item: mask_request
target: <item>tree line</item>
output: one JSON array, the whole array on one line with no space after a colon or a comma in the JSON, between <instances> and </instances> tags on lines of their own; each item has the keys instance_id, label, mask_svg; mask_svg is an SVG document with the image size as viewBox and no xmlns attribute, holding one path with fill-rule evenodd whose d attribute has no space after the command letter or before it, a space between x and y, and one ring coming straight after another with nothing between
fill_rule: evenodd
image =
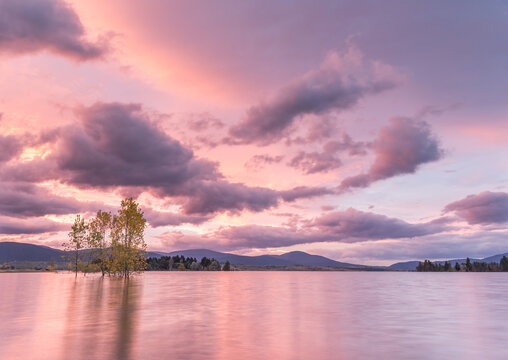
<instances>
[{"instance_id":1,"label":"tree line","mask_svg":"<svg viewBox=\"0 0 508 360\"><path fill-rule=\"evenodd\" d=\"M503 256L499 263L495 262L488 263L484 262L471 262L470 258L467 258L465 263L459 264L457 261L453 267L447 260L444 264L438 263L434 263L429 260L426 260L422 263L421 261L416 268L416 271L421 272L449 272L453 271L458 272L508 272L508 258L505 256Z\"/></svg>"},{"instance_id":2,"label":"tree line","mask_svg":"<svg viewBox=\"0 0 508 360\"><path fill-rule=\"evenodd\" d=\"M149 257L147 260L147 265L146 269L155 271L176 270L183 271L187 270L196 271L231 271L231 266L229 261L226 261L223 266L214 258L210 259L203 257L200 262L195 258L176 255L177 256L163 256L159 258L153 257Z\"/></svg>"},{"instance_id":3,"label":"tree line","mask_svg":"<svg viewBox=\"0 0 508 360\"><path fill-rule=\"evenodd\" d=\"M144 271L146 267L146 245L144 241L144 231L146 227L146 221L138 203L131 198L121 200L120 208L116 214L99 210L95 217L87 221L80 215L76 216L70 232L68 241L63 244L67 253L65 256L69 263L69 268L77 274L79 271L86 272L101 272L103 277L106 274L124 277L129 277L132 273Z\"/></svg>"}]
</instances>

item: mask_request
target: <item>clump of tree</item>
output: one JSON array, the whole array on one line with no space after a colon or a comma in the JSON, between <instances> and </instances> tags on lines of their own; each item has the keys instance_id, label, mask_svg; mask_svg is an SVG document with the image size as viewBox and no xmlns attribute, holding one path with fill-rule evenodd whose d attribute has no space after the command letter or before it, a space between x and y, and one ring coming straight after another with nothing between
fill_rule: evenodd
<instances>
[{"instance_id":1,"label":"clump of tree","mask_svg":"<svg viewBox=\"0 0 508 360\"><path fill-rule=\"evenodd\" d=\"M182 255L178 255L172 256L151 257L147 258L147 270L160 271L168 271L177 270L184 271L188 270L193 271L230 271L230 264L228 260L223 266L214 258L210 259L204 256L199 263L196 258L190 257L186 257Z\"/></svg>"},{"instance_id":2,"label":"clump of tree","mask_svg":"<svg viewBox=\"0 0 508 360\"><path fill-rule=\"evenodd\" d=\"M508 272L508 258L504 255L499 264L498 262L471 262L471 258L467 258L465 263L459 264L457 261L454 267L450 263L446 262L444 264L440 263L434 263L429 260L426 260L422 263L421 261L416 268L416 271L421 272L448 272L452 271L459 272Z\"/></svg>"},{"instance_id":3,"label":"clump of tree","mask_svg":"<svg viewBox=\"0 0 508 360\"><path fill-rule=\"evenodd\" d=\"M131 198L123 199L117 214L113 214L99 210L94 218L87 221L78 214L69 233L69 240L64 245L69 262L69 266L76 274L80 271L85 272L101 272L103 276L107 274L128 277L133 273L144 271L146 264L146 245L144 241L144 231L146 227L146 221L138 203Z\"/></svg>"}]
</instances>

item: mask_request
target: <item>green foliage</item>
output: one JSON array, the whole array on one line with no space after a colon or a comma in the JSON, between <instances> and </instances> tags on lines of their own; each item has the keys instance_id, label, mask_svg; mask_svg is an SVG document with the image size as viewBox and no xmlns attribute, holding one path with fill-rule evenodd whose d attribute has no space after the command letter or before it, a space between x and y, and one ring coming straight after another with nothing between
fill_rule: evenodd
<instances>
[{"instance_id":1,"label":"green foliage","mask_svg":"<svg viewBox=\"0 0 508 360\"><path fill-rule=\"evenodd\" d=\"M186 270L197 271L203 270L208 271L221 271L221 264L215 259L202 258L201 262L198 262L196 258L189 257L185 257L182 255L177 255L172 257L168 256L161 256L160 258L150 257L146 259L147 266L146 269L155 271L178 270L182 271ZM230 266L229 262L226 262L227 265L228 271Z\"/></svg>"},{"instance_id":2,"label":"green foliage","mask_svg":"<svg viewBox=\"0 0 508 360\"><path fill-rule=\"evenodd\" d=\"M131 198L121 201L121 207L116 215L99 210L94 218L87 223L80 215L77 216L69 234L69 241L64 245L70 256L70 266L74 271L91 272L97 272L128 277L134 272L139 272L144 270L146 266L145 254L147 249L144 240L144 232L146 224L143 213L136 202Z\"/></svg>"},{"instance_id":3,"label":"green foliage","mask_svg":"<svg viewBox=\"0 0 508 360\"><path fill-rule=\"evenodd\" d=\"M82 259L82 254L81 250L86 246L87 230L87 226L84 219L79 215L77 215L69 233L68 232L69 240L67 243L63 244L66 250L70 254L69 259L69 267L77 274L83 268Z\"/></svg>"}]
</instances>

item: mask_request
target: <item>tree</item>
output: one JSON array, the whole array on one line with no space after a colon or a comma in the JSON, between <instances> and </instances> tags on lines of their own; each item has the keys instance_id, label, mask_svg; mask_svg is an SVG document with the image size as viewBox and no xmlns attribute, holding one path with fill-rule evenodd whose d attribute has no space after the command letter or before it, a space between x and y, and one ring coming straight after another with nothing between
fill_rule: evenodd
<instances>
[{"instance_id":1,"label":"tree","mask_svg":"<svg viewBox=\"0 0 508 360\"><path fill-rule=\"evenodd\" d=\"M130 198L121 201L121 207L117 215L113 216L112 223L111 234L113 262L112 267L112 271L125 277L129 277L132 272L138 272L144 270L146 266L145 254L146 252L146 244L144 241L144 232L146 225L146 221L142 212L139 207L138 203Z\"/></svg>"},{"instance_id":2,"label":"tree","mask_svg":"<svg viewBox=\"0 0 508 360\"><path fill-rule=\"evenodd\" d=\"M457 261L455 264L455 270L459 272L461 269L460 265Z\"/></svg>"},{"instance_id":3,"label":"tree","mask_svg":"<svg viewBox=\"0 0 508 360\"><path fill-rule=\"evenodd\" d=\"M220 263L217 260L213 259L212 260L208 268L211 271L220 271L221 269Z\"/></svg>"},{"instance_id":4,"label":"tree","mask_svg":"<svg viewBox=\"0 0 508 360\"><path fill-rule=\"evenodd\" d=\"M69 238L68 242L64 244L65 250L71 253L71 266L75 272L76 277L81 267L81 254L80 250L86 245L87 233L87 226L83 218L79 215L77 215L71 229L71 232L68 233Z\"/></svg>"},{"instance_id":5,"label":"tree","mask_svg":"<svg viewBox=\"0 0 508 360\"><path fill-rule=\"evenodd\" d=\"M466 271L469 272L473 270L473 269L469 256L466 260Z\"/></svg>"},{"instance_id":6,"label":"tree","mask_svg":"<svg viewBox=\"0 0 508 360\"><path fill-rule=\"evenodd\" d=\"M227 260L224 264L222 270L225 271L230 271L230 262Z\"/></svg>"},{"instance_id":7,"label":"tree","mask_svg":"<svg viewBox=\"0 0 508 360\"><path fill-rule=\"evenodd\" d=\"M444 271L450 271L451 267L450 263L447 261L446 261L444 265Z\"/></svg>"},{"instance_id":8,"label":"tree","mask_svg":"<svg viewBox=\"0 0 508 360\"><path fill-rule=\"evenodd\" d=\"M508 258L505 256L504 255L500 261L500 263L501 271L505 272L508 271Z\"/></svg>"},{"instance_id":9,"label":"tree","mask_svg":"<svg viewBox=\"0 0 508 360\"><path fill-rule=\"evenodd\" d=\"M89 226L88 245L92 250L94 261L98 266L103 276L110 271L110 250L109 252L110 245L107 238L112 222L112 217L111 213L99 210L95 218L90 221L88 225Z\"/></svg>"}]
</instances>

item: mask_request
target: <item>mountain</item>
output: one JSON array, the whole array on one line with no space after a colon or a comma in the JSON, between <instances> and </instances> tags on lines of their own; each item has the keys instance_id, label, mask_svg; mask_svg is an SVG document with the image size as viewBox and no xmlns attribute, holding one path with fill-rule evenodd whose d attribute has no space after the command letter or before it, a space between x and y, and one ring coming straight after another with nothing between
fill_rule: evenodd
<instances>
[{"instance_id":1,"label":"mountain","mask_svg":"<svg viewBox=\"0 0 508 360\"><path fill-rule=\"evenodd\" d=\"M53 260L58 261L62 260L63 251L45 246L31 244L12 242L0 242L0 263L14 261L49 261Z\"/></svg>"},{"instance_id":2,"label":"mountain","mask_svg":"<svg viewBox=\"0 0 508 360\"><path fill-rule=\"evenodd\" d=\"M345 263L335 261L322 256L308 254L300 251L291 252L280 255L271 255L245 256L220 252L204 249L192 249L190 250L184 250L167 253L163 253L159 252L160 255L171 256L182 255L186 257L193 257L199 260L204 257L210 258L214 258L222 263L228 261L234 265L254 265L258 266L277 265L283 266L292 265L323 266L337 267L360 268L365 266Z\"/></svg>"},{"instance_id":3,"label":"mountain","mask_svg":"<svg viewBox=\"0 0 508 360\"><path fill-rule=\"evenodd\" d=\"M399 262L391 265L386 269L393 270L415 270L418 265L419 261L410 261L406 262ZM503 255L508 257L508 253L503 253L505 254L500 254L480 259L474 258L470 258L470 262L485 262L489 263L491 262L495 262L499 263ZM457 263L461 264L466 262L466 257L461 259L454 259L439 261L433 261L434 264L444 264L447 260L453 267Z\"/></svg>"},{"instance_id":4,"label":"mountain","mask_svg":"<svg viewBox=\"0 0 508 360\"><path fill-rule=\"evenodd\" d=\"M171 256L182 255L186 257L193 257L199 260L204 257L210 258L214 258L222 263L228 261L234 265L271 266L283 266L296 265L319 266L354 268L361 268L365 266L345 263L335 261L322 256L314 255L299 251L290 252L280 255L270 255L246 256L219 252L206 249L193 249L169 252L148 251L147 256L152 257ZM58 261L62 259L63 251L39 245L11 242L0 242L0 263L4 262L19 261L49 261L54 260Z\"/></svg>"}]
</instances>

